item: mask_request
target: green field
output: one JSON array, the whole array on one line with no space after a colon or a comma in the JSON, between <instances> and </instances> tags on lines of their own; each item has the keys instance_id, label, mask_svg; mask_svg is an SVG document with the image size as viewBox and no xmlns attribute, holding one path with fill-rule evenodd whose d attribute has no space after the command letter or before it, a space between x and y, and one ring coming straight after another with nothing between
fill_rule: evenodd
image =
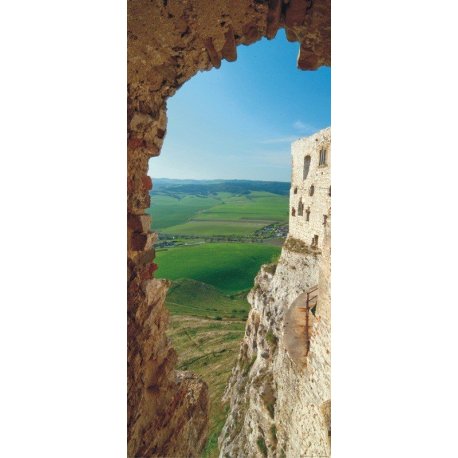
<instances>
[{"instance_id":1,"label":"green field","mask_svg":"<svg viewBox=\"0 0 458 458\"><path fill-rule=\"evenodd\" d=\"M159 230L184 223L198 214L198 212L216 205L220 204L220 200L213 197L203 197L191 195L185 195L179 198L157 193L153 195L151 199L151 206L149 212L152 216L152 230Z\"/></svg>"},{"instance_id":2,"label":"green field","mask_svg":"<svg viewBox=\"0 0 458 458\"><path fill-rule=\"evenodd\" d=\"M227 235L246 236L267 225L276 222L288 222L288 196L275 194L263 191L252 191L242 195L235 195L224 192L220 192L206 196L186 195L175 194L174 196L159 193L152 196L149 212L152 216L152 229L167 234L212 236Z\"/></svg>"},{"instance_id":3,"label":"green field","mask_svg":"<svg viewBox=\"0 0 458 458\"><path fill-rule=\"evenodd\" d=\"M166 278L172 280L187 278L210 284L219 289L226 294L234 294L251 288L255 277L261 264L269 263L280 254L280 247L265 244L245 243L210 243L195 246L179 247L158 251L156 255L156 262L158 266L156 278Z\"/></svg>"},{"instance_id":4,"label":"green field","mask_svg":"<svg viewBox=\"0 0 458 458\"><path fill-rule=\"evenodd\" d=\"M220 219L237 221L242 220L254 220L280 222L286 222L288 218L288 196L282 196L266 192L260 192L252 191L248 195L238 196L229 196L223 199L223 204L213 206L201 212L196 218L202 220Z\"/></svg>"},{"instance_id":5,"label":"green field","mask_svg":"<svg viewBox=\"0 0 458 458\"><path fill-rule=\"evenodd\" d=\"M257 230L269 223L258 223L250 221L245 222L231 221L205 221L193 220L181 225L173 226L163 230L162 232L168 234L192 235L211 236L223 235L228 236L234 235L239 236L244 236L252 234Z\"/></svg>"},{"instance_id":6,"label":"green field","mask_svg":"<svg viewBox=\"0 0 458 458\"><path fill-rule=\"evenodd\" d=\"M216 288L208 284L188 279L174 281L168 292L166 304L172 315L186 315L214 319L244 319L248 316L249 305L244 297L229 297L223 294Z\"/></svg>"}]
</instances>

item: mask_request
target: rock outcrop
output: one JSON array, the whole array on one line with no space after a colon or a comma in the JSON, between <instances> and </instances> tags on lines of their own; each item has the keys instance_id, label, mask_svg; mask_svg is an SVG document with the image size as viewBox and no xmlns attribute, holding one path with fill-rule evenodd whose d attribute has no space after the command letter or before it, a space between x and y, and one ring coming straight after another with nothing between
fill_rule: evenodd
<instances>
[{"instance_id":1,"label":"rock outcrop","mask_svg":"<svg viewBox=\"0 0 458 458\"><path fill-rule=\"evenodd\" d=\"M208 389L206 384L189 372L174 371L177 358L175 351L171 347L165 334L168 317L164 304L168 281L151 279L143 281L143 290L139 289L138 294L145 294L145 300L137 300L138 306L133 317L128 321L128 427L128 457L150 457L154 456L169 457L184 456L182 451L186 449L186 456L197 457L205 442L208 422ZM134 311L131 306L129 313Z\"/></svg>"},{"instance_id":2,"label":"rock outcrop","mask_svg":"<svg viewBox=\"0 0 458 458\"><path fill-rule=\"evenodd\" d=\"M152 279L155 269L154 234L150 232L151 220L145 211L150 205L149 191L152 187L151 179L147 175L149 158L159 155L166 132L166 99L198 71L219 67L222 59L236 60L238 44L248 45L266 36L273 39L279 27L285 27L289 40L300 42L297 66L302 69L313 69L330 64L330 0L239 0L129 0L128 5L128 159L127 164L128 262L128 452L130 457L174 456L196 456L205 440L207 417L206 385L195 377L179 375L174 369L176 356L165 335L167 315L164 305L167 283Z\"/></svg>"},{"instance_id":3,"label":"rock outcrop","mask_svg":"<svg viewBox=\"0 0 458 458\"><path fill-rule=\"evenodd\" d=\"M328 243L322 253L314 253L307 250L293 249L302 245L290 239L285 245L277 265L263 266L255 281L255 286L248 296L252 307L249 316L245 336L241 346L239 357L225 394L225 400L230 403L230 412L220 438L221 457L321 457L330 456L330 321L327 315L321 313L322 308L328 309L327 303L321 304L321 298L329 296L329 275L330 269ZM319 283L318 305L312 317L310 347L304 347L300 357L287 351L288 327L286 322L289 309L298 297Z\"/></svg>"}]
</instances>

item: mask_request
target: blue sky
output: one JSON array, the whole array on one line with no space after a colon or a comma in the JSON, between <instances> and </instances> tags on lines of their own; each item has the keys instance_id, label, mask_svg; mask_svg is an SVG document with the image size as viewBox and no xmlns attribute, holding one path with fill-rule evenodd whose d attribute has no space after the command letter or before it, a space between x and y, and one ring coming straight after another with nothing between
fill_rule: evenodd
<instances>
[{"instance_id":1,"label":"blue sky","mask_svg":"<svg viewBox=\"0 0 458 458\"><path fill-rule=\"evenodd\" d=\"M290 181L290 145L293 140L309 135L330 125L330 68L322 68L316 71L300 71L295 67L299 43L289 43L281 29L273 41L265 39L250 46L241 45L237 49L238 57L236 62L222 62L221 68L199 73L184 84L168 102L168 127L161 155L150 160L149 174L156 178L231 179L250 179L284 181Z\"/></svg>"}]
</instances>

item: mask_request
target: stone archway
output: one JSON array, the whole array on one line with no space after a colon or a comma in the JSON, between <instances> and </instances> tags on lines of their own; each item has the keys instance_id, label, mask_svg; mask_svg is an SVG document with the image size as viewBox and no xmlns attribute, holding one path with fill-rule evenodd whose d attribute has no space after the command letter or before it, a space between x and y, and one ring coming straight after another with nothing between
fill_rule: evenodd
<instances>
[{"instance_id":1,"label":"stone archway","mask_svg":"<svg viewBox=\"0 0 458 458\"><path fill-rule=\"evenodd\" d=\"M222 59L236 61L238 44L250 45L263 37L274 38L280 26L285 28L288 40L301 42L297 65L300 69L313 70L323 65L330 65L330 0L129 0L128 5L128 151L127 171L128 249L128 453L130 457L171 456L197 456L205 441L207 422L208 399L206 384L190 374L175 372L176 355L166 338L167 312L164 305L168 282L154 279L154 233L150 232L151 220L145 210L149 208L152 183L147 174L149 157L159 156L166 130L166 100L185 82L200 70L219 68Z\"/></svg>"}]
</instances>

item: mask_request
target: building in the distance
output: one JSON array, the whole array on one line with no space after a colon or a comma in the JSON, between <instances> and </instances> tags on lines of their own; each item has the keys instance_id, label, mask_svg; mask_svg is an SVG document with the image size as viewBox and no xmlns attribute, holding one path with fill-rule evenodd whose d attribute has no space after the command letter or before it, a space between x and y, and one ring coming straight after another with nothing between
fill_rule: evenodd
<instances>
[{"instance_id":1,"label":"building in the distance","mask_svg":"<svg viewBox=\"0 0 458 458\"><path fill-rule=\"evenodd\" d=\"M323 242L326 225L329 224L331 208L331 183L330 179L331 143L331 128L326 128L308 137L300 139L292 143L292 171L290 199L289 236L302 241L310 246L321 250Z\"/></svg>"}]
</instances>

